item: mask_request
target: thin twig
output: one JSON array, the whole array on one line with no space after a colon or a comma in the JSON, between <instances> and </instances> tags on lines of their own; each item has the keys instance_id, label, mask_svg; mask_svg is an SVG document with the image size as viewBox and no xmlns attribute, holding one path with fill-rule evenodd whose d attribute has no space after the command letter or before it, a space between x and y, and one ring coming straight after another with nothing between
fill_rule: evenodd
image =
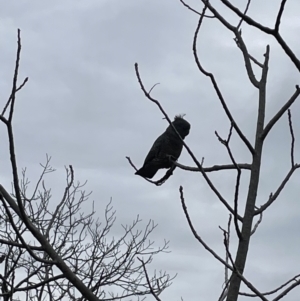
<instances>
[{"instance_id":1,"label":"thin twig","mask_svg":"<svg viewBox=\"0 0 300 301\"><path fill-rule=\"evenodd\" d=\"M254 212L254 216L255 215L259 214L265 210L275 201L282 191L292 175L295 171L296 169L300 168L300 164L295 164L289 171L278 188L274 194L270 194L269 200L267 202Z\"/></svg>"},{"instance_id":2,"label":"thin twig","mask_svg":"<svg viewBox=\"0 0 300 301\"><path fill-rule=\"evenodd\" d=\"M291 279L286 282L275 289L267 292L261 293L265 296L273 294L277 292L286 286L290 283L294 281L298 281L300 280L296 279L300 277L300 274L299 274L295 276ZM243 295L249 297L256 297L256 295L255 294L251 294L243 292L238 293L241 295Z\"/></svg>"},{"instance_id":3,"label":"thin twig","mask_svg":"<svg viewBox=\"0 0 300 301\"><path fill-rule=\"evenodd\" d=\"M234 261L230 252L229 249L228 235L227 231L226 231L220 227L218 227L222 230L224 239L223 242L223 243L225 247L226 253L235 271L236 270L237 270L235 266Z\"/></svg>"},{"instance_id":4,"label":"thin twig","mask_svg":"<svg viewBox=\"0 0 300 301\"><path fill-rule=\"evenodd\" d=\"M176 162L173 162L173 166L167 170L164 176L160 179L156 181L153 181L145 177L141 177L143 178L150 183L151 183L157 186L161 186L164 182L165 183L168 178L172 175L175 168L176 168L177 164ZM136 171L138 170L130 158L131 157L126 156L125 158L127 159L129 163L135 170Z\"/></svg>"},{"instance_id":5,"label":"thin twig","mask_svg":"<svg viewBox=\"0 0 300 301\"><path fill-rule=\"evenodd\" d=\"M228 239L228 245L230 242L230 231L232 216L230 213L229 216L227 227ZM225 281L228 282L229 282L228 275L228 269L229 268L225 267L226 270L225 275ZM228 255L226 251L226 261L228 264Z\"/></svg>"},{"instance_id":6,"label":"thin twig","mask_svg":"<svg viewBox=\"0 0 300 301\"><path fill-rule=\"evenodd\" d=\"M214 165L210 167L203 167L203 171L206 172L211 172L227 170L231 170L236 169L236 166L232 164L226 164L222 165ZM177 162L173 163L178 167L184 170L186 170L194 172L200 172L199 168L195 167L186 166L181 164ZM237 163L237 164L240 169L249 170L251 171L251 164L245 163Z\"/></svg>"},{"instance_id":7,"label":"thin twig","mask_svg":"<svg viewBox=\"0 0 300 301\"><path fill-rule=\"evenodd\" d=\"M274 116L268 123L265 127L260 137L264 140L272 128L280 118L289 108L295 101L298 97L300 94L300 88L297 84L296 86L296 90L292 96L290 98L282 107Z\"/></svg>"},{"instance_id":8,"label":"thin twig","mask_svg":"<svg viewBox=\"0 0 300 301\"><path fill-rule=\"evenodd\" d=\"M263 216L263 212L261 212L258 220L255 224L251 232L251 236L255 233L258 228L259 225L262 221Z\"/></svg>"},{"instance_id":9,"label":"thin twig","mask_svg":"<svg viewBox=\"0 0 300 301\"><path fill-rule=\"evenodd\" d=\"M291 166L293 167L295 165L294 160L294 149L295 139L294 134L292 120L291 111L292 110L288 109L288 118L289 126L291 137Z\"/></svg>"},{"instance_id":10,"label":"thin twig","mask_svg":"<svg viewBox=\"0 0 300 301\"><path fill-rule=\"evenodd\" d=\"M278 12L276 20L274 29L276 33L279 33L279 28L281 20L282 15L284 10L284 7L286 3L286 0L282 0L281 3L280 8Z\"/></svg>"},{"instance_id":11,"label":"thin twig","mask_svg":"<svg viewBox=\"0 0 300 301\"><path fill-rule=\"evenodd\" d=\"M206 172L211 172L227 170L231 170L236 169L236 166L233 164L226 164L222 165L214 165L210 167L202 167L203 171ZM183 165L177 162L173 162L175 166L181 168L179 169L195 172L201 172L201 171L198 167L194 167ZM251 171L251 164L245 163L237 163L238 168ZM129 163L134 169L136 171L138 170L134 164L129 156L124 157L127 159ZM158 182L152 181L146 178L145 179L149 182L155 184ZM203 162L201 162L201 166L203 166Z\"/></svg>"},{"instance_id":12,"label":"thin twig","mask_svg":"<svg viewBox=\"0 0 300 301\"><path fill-rule=\"evenodd\" d=\"M273 299L273 301L277 301L279 300L289 293L291 290L300 285L300 280L297 280L296 282L292 284L280 294L277 297Z\"/></svg>"},{"instance_id":13,"label":"thin twig","mask_svg":"<svg viewBox=\"0 0 300 301\"><path fill-rule=\"evenodd\" d=\"M157 301L161 301L161 300L155 292L151 284L148 273L146 268L145 263L143 260L138 257L137 259L140 261L143 267L144 272L148 286L150 291L153 296Z\"/></svg>"},{"instance_id":14,"label":"thin twig","mask_svg":"<svg viewBox=\"0 0 300 301\"><path fill-rule=\"evenodd\" d=\"M20 59L21 49L21 44L20 29L18 29L17 40L17 53L15 65L15 69L13 79L13 83L11 95L11 100L10 111L8 121L11 123L13 115L14 110L15 100L17 89L17 80L18 76Z\"/></svg>"},{"instance_id":15,"label":"thin twig","mask_svg":"<svg viewBox=\"0 0 300 301\"><path fill-rule=\"evenodd\" d=\"M220 296L218 300L218 301L222 301L226 298L228 290L228 288L232 275L229 280L228 273L228 269L225 265L225 276L224 287ZM231 224L232 216L233 215L229 214L229 217L227 226L228 240L227 239L228 245L230 242L230 228ZM228 254L229 253L225 252L225 260L228 265L229 263L228 264L229 259ZM223 230L219 225L219 227L223 232Z\"/></svg>"},{"instance_id":16,"label":"thin twig","mask_svg":"<svg viewBox=\"0 0 300 301\"><path fill-rule=\"evenodd\" d=\"M197 241L210 253L219 261L225 266L232 271L233 271L233 267L231 266L218 255L217 254L214 250L209 247L198 234L195 228L194 227L188 212L184 197L183 191L183 187L181 185L179 189L182 207L187 220L190 228L193 234Z\"/></svg>"},{"instance_id":17,"label":"thin twig","mask_svg":"<svg viewBox=\"0 0 300 301\"><path fill-rule=\"evenodd\" d=\"M263 64L261 63L250 54L248 52L248 55L250 59L251 60L258 66L261 68L263 68Z\"/></svg>"},{"instance_id":18,"label":"thin twig","mask_svg":"<svg viewBox=\"0 0 300 301\"><path fill-rule=\"evenodd\" d=\"M4 240L5 239L0 239L0 243L4 245L13 246L19 248L26 248L25 246L21 244L14 241ZM43 247L36 246L30 245L27 244L28 247L33 250L40 251L45 251ZM1 191L0 193L1 195Z\"/></svg>"},{"instance_id":19,"label":"thin twig","mask_svg":"<svg viewBox=\"0 0 300 301\"><path fill-rule=\"evenodd\" d=\"M204 15L191 7L182 0L180 0L181 3L190 10L195 13L201 16L203 15L204 17L209 18L215 18L215 16L212 16Z\"/></svg>"},{"instance_id":20,"label":"thin twig","mask_svg":"<svg viewBox=\"0 0 300 301\"><path fill-rule=\"evenodd\" d=\"M232 31L235 35L235 40L237 44L243 55L244 60L247 73L248 77L250 81L253 85L254 87L259 88L259 83L255 76L251 63L249 52L248 52L246 44L245 44L240 31L235 28L233 28Z\"/></svg>"},{"instance_id":21,"label":"thin twig","mask_svg":"<svg viewBox=\"0 0 300 301\"><path fill-rule=\"evenodd\" d=\"M237 31L240 36L240 40L235 34L234 42L235 41L237 46L243 53L244 55L244 52L246 56L246 60L248 58L261 68L263 68L263 64L261 63L256 59L248 52L246 47L240 45L245 43L242 42L241 44L242 35L242 31L240 30L239 30ZM247 70L248 75L249 77L249 71L251 72L251 70ZM249 66L246 65L246 69L248 67L249 69ZM256 80L254 74L253 72L254 79ZM245 61L245 56L244 59ZM251 68L251 63L250 66Z\"/></svg>"},{"instance_id":22,"label":"thin twig","mask_svg":"<svg viewBox=\"0 0 300 301\"><path fill-rule=\"evenodd\" d=\"M246 145L251 153L252 154L254 154L254 150L251 144L248 140L244 135L236 123L228 108L226 103L220 90L213 74L205 70L201 64L197 53L197 40L199 32L203 19L203 17L201 16L195 31L193 42L193 52L195 60L196 63L199 70L205 75L209 77L216 92L224 110L228 118L241 139ZM207 7L205 6L202 13L204 14ZM233 31L235 29L230 25L232 28ZM206 4L209 5L211 4Z\"/></svg>"},{"instance_id":23,"label":"thin twig","mask_svg":"<svg viewBox=\"0 0 300 301\"><path fill-rule=\"evenodd\" d=\"M3 110L1 115L4 116L5 113L12 99L12 94L11 94ZM15 92L17 92L22 89L27 82L28 81L28 77L26 77L21 85L17 88Z\"/></svg>"},{"instance_id":24,"label":"thin twig","mask_svg":"<svg viewBox=\"0 0 300 301\"><path fill-rule=\"evenodd\" d=\"M244 13L244 15L246 15L248 11L251 1L252 0L248 0ZM241 27L243 20L243 18L241 18L237 26L237 30L238 29Z\"/></svg>"},{"instance_id":25,"label":"thin twig","mask_svg":"<svg viewBox=\"0 0 300 301\"><path fill-rule=\"evenodd\" d=\"M152 90L158 85L161 83L157 83L155 84L151 87L151 88L148 93L151 94Z\"/></svg>"},{"instance_id":26,"label":"thin twig","mask_svg":"<svg viewBox=\"0 0 300 301\"><path fill-rule=\"evenodd\" d=\"M251 25L259 29L264 32L269 34L273 34L273 29L266 27L257 22L248 16L246 15L231 3L230 1L226 0L221 0L221 2L225 5L244 21L250 25ZM202 2L205 1L207 0L202 0Z\"/></svg>"},{"instance_id":27,"label":"thin twig","mask_svg":"<svg viewBox=\"0 0 300 301\"><path fill-rule=\"evenodd\" d=\"M234 222L237 235L240 241L241 239L242 241L242 236L241 232L239 228L237 216L238 216L238 203L239 189L240 185L241 171L238 166L235 160L230 147L229 144L232 133L233 126L231 125L228 136L226 140L222 139L217 132L216 130L215 133L219 140L226 148L230 158L237 171L236 183L235 187L234 200Z\"/></svg>"}]
</instances>

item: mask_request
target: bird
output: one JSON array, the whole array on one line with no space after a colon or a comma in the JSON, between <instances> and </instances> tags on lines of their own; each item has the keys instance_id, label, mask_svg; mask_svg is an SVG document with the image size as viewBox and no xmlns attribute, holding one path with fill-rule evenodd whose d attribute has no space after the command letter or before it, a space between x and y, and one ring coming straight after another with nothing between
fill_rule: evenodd
<instances>
[{"instance_id":1,"label":"bird","mask_svg":"<svg viewBox=\"0 0 300 301\"><path fill-rule=\"evenodd\" d=\"M155 141L148 154L145 159L143 166L138 170L134 173L141 176L145 178L153 178L153 177L159 169L167 168L171 168L173 165L172 161L176 161L179 157L182 151L183 146L183 142L182 142L189 133L191 127L190 123L183 119L183 115L177 115L172 123L175 128L180 135L181 139L178 136L171 125L168 126L164 133L159 136Z\"/></svg>"}]
</instances>

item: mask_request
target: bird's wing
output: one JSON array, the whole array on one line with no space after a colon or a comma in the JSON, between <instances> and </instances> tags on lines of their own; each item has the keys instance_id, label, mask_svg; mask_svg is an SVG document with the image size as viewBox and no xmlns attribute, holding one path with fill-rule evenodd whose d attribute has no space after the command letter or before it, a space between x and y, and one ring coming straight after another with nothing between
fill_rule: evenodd
<instances>
[{"instance_id":1,"label":"bird's wing","mask_svg":"<svg viewBox=\"0 0 300 301\"><path fill-rule=\"evenodd\" d=\"M163 134L159 136L155 141L148 154L145 159L144 164L144 165L152 161L157 158L158 158L162 148L164 141L164 134Z\"/></svg>"}]
</instances>

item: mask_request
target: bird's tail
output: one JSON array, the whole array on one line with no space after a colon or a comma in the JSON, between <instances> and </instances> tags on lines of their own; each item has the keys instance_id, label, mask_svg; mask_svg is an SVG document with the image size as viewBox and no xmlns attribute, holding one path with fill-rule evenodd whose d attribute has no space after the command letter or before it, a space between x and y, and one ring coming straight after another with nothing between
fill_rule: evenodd
<instances>
[{"instance_id":1,"label":"bird's tail","mask_svg":"<svg viewBox=\"0 0 300 301\"><path fill-rule=\"evenodd\" d=\"M152 179L154 175L155 175L158 170L159 169L155 166L144 166L134 173L137 175L139 175L143 177Z\"/></svg>"}]
</instances>

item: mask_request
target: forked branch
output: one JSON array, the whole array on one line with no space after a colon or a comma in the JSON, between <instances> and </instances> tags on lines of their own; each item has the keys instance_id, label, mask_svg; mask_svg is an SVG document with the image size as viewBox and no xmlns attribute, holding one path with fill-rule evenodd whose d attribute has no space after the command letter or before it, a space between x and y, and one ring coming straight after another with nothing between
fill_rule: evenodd
<instances>
[{"instance_id":1,"label":"forked branch","mask_svg":"<svg viewBox=\"0 0 300 301\"><path fill-rule=\"evenodd\" d=\"M300 93L300 88L297 84L296 86L296 90L292 96L290 98L275 115L268 123L265 127L261 135L261 139L263 139L264 140L270 131L276 123L281 117L290 107L295 101L298 97Z\"/></svg>"},{"instance_id":2,"label":"forked branch","mask_svg":"<svg viewBox=\"0 0 300 301\"><path fill-rule=\"evenodd\" d=\"M229 1L227 0L221 0L224 5L225 5L238 16L243 19L246 23L256 28L265 33L273 36L294 64L296 68L300 71L300 61L278 32L280 21L283 11L286 0L282 0L278 15L276 20L275 27L274 29L261 25L261 24L248 16L243 14L243 12L242 12ZM208 2L206 0L202 0L203 4L204 3Z\"/></svg>"}]
</instances>

